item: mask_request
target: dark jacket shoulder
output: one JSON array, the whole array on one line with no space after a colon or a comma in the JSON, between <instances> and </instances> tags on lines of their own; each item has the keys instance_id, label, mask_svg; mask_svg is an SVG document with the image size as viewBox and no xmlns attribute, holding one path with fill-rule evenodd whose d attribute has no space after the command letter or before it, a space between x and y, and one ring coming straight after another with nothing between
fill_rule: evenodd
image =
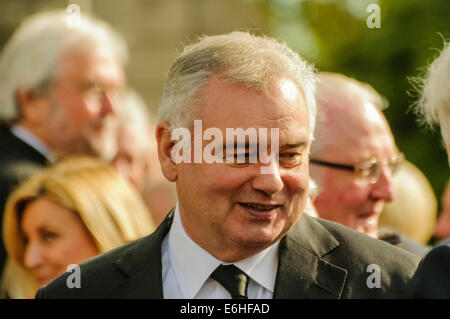
<instances>
[{"instance_id":1,"label":"dark jacket shoulder","mask_svg":"<svg viewBox=\"0 0 450 319\"><path fill-rule=\"evenodd\" d=\"M322 258L347 270L347 281L342 296L344 298L408 298L412 297L411 290L411 280L418 266L420 259L418 256L378 239L373 238L342 225L329 221L320 219L316 219L340 244L331 252ZM378 283L375 273L379 271L379 281Z\"/></svg>"},{"instance_id":2,"label":"dark jacket shoulder","mask_svg":"<svg viewBox=\"0 0 450 319\"><path fill-rule=\"evenodd\" d=\"M43 167L47 164L46 158L35 149L12 134L8 127L0 127L0 194L1 192L0 203L3 206L11 190L18 184Z\"/></svg>"},{"instance_id":3,"label":"dark jacket shoulder","mask_svg":"<svg viewBox=\"0 0 450 319\"><path fill-rule=\"evenodd\" d=\"M432 249L423 259L414 277L413 286L413 293L415 298L424 298L431 299L429 298L439 299L441 298L450 299L450 245L443 244Z\"/></svg>"}]
</instances>

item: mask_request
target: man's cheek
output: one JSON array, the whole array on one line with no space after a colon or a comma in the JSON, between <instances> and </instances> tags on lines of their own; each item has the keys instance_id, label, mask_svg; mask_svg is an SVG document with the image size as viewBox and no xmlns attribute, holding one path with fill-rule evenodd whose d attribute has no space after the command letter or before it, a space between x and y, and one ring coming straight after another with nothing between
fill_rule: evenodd
<instances>
[{"instance_id":1,"label":"man's cheek","mask_svg":"<svg viewBox=\"0 0 450 319\"><path fill-rule=\"evenodd\" d=\"M309 170L304 168L301 168L301 169L282 172L282 179L285 185L290 188L295 189L304 189L306 190L309 184Z\"/></svg>"}]
</instances>

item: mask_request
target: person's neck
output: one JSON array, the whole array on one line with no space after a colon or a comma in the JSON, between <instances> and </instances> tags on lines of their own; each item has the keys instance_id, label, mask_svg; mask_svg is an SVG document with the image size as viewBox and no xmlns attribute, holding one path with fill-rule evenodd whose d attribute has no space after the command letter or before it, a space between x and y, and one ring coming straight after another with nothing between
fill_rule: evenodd
<instances>
[{"instance_id":1,"label":"person's neck","mask_svg":"<svg viewBox=\"0 0 450 319\"><path fill-rule=\"evenodd\" d=\"M49 160L53 152L48 143L42 137L38 132L28 125L19 122L11 125L10 129L13 134L14 135L25 143L29 145L43 155Z\"/></svg>"},{"instance_id":2,"label":"person's neck","mask_svg":"<svg viewBox=\"0 0 450 319\"><path fill-rule=\"evenodd\" d=\"M21 128L24 129L48 148L52 150L51 144L45 137L45 136L40 129L29 123L25 121L20 121L15 124L16 125Z\"/></svg>"},{"instance_id":3,"label":"person's neck","mask_svg":"<svg viewBox=\"0 0 450 319\"><path fill-rule=\"evenodd\" d=\"M198 238L193 234L189 232L185 229L186 233L194 242L205 250L217 259L227 263L232 263L240 261L252 256L260 252L269 247L272 243L267 244L263 245L252 246L248 245L243 245L235 242L229 241L231 240L226 241L221 238L214 240L203 240L200 238Z\"/></svg>"},{"instance_id":4,"label":"person's neck","mask_svg":"<svg viewBox=\"0 0 450 319\"><path fill-rule=\"evenodd\" d=\"M53 157L58 158L63 158L67 156L74 155L84 155L97 156L97 154L90 149L83 143L79 141L74 140L70 141L66 141L65 143L57 142L57 139L53 139L51 135L58 134L58 133L46 131L46 129L42 128L26 121L22 121L17 123L20 127L25 129L30 133L46 147Z\"/></svg>"}]
</instances>

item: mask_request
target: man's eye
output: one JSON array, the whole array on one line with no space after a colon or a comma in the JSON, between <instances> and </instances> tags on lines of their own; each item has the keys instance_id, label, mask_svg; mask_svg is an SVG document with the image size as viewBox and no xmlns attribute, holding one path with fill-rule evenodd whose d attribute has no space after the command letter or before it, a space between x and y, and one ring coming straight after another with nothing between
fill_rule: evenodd
<instances>
[{"instance_id":1,"label":"man's eye","mask_svg":"<svg viewBox=\"0 0 450 319\"><path fill-rule=\"evenodd\" d=\"M291 165L295 165L300 163L302 158L302 153L283 153L285 154L280 154L280 160L283 164L284 163Z\"/></svg>"}]
</instances>

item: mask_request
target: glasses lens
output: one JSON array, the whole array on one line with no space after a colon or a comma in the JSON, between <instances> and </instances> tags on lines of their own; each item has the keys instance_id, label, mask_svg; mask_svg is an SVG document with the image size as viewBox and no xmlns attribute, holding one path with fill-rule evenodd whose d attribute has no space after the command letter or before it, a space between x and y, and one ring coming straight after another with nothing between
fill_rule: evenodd
<instances>
[{"instance_id":1,"label":"glasses lens","mask_svg":"<svg viewBox=\"0 0 450 319\"><path fill-rule=\"evenodd\" d=\"M372 162L369 168L369 173L367 177L368 182L371 184L376 183L380 175L381 167L378 162Z\"/></svg>"},{"instance_id":2,"label":"glasses lens","mask_svg":"<svg viewBox=\"0 0 450 319\"><path fill-rule=\"evenodd\" d=\"M404 161L404 156L401 152L394 160L393 159L389 165L392 173L393 174L397 173L400 168L402 165Z\"/></svg>"},{"instance_id":3,"label":"glasses lens","mask_svg":"<svg viewBox=\"0 0 450 319\"><path fill-rule=\"evenodd\" d=\"M381 167L376 159L377 158L373 158L368 161L360 164L358 170L359 174L364 180L370 184L371 184L375 183L378 179L380 174L381 168Z\"/></svg>"}]
</instances>

